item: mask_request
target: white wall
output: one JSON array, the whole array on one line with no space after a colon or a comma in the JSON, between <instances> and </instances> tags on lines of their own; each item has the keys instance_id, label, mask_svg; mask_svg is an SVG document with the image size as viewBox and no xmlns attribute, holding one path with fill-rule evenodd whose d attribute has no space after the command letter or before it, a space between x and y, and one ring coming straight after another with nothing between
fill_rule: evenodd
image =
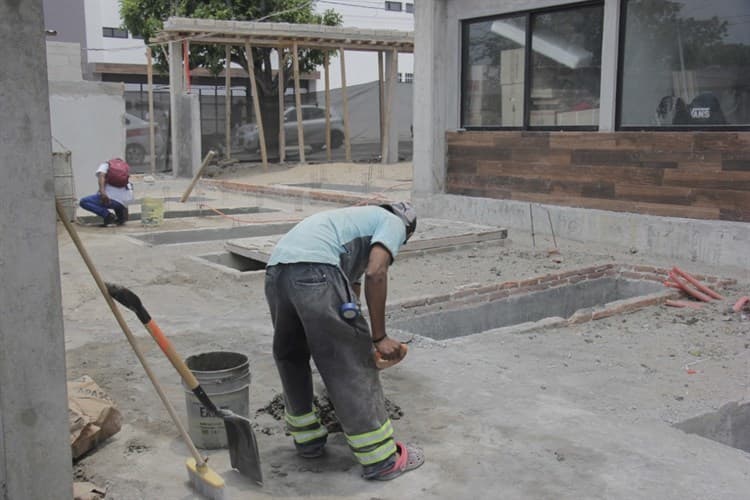
<instances>
[{"instance_id":1,"label":"white wall","mask_svg":"<svg viewBox=\"0 0 750 500\"><path fill-rule=\"evenodd\" d=\"M75 43L67 43L47 41L46 45L47 63L48 79L51 81L82 81L81 64L81 54L80 45Z\"/></svg>"},{"instance_id":2,"label":"white wall","mask_svg":"<svg viewBox=\"0 0 750 500\"><path fill-rule=\"evenodd\" d=\"M87 52L89 63L146 64L146 47L143 40L133 39L131 33L128 38L116 38L104 37L102 33L102 27L109 27L118 28L123 24L119 14L119 0L85 0L85 5Z\"/></svg>"},{"instance_id":3,"label":"white wall","mask_svg":"<svg viewBox=\"0 0 750 500\"><path fill-rule=\"evenodd\" d=\"M119 27L122 23L119 13L119 0L84 0L85 5L87 53L89 63L101 63L146 64L145 45L142 40L134 39L105 38L102 34L102 27ZM343 15L343 26L367 29L377 29L407 31L414 31L414 13L385 11L385 0L318 0L315 4L316 11L321 13L328 9L333 9ZM377 53L348 51L346 55L347 85L356 85L378 80ZM331 88L341 88L341 74L339 57L331 58L330 75ZM413 54L399 54L398 73L413 73ZM323 71L320 67L321 76L316 85L317 89L324 89ZM408 3L402 0L402 5Z\"/></svg>"},{"instance_id":4,"label":"white wall","mask_svg":"<svg viewBox=\"0 0 750 500\"><path fill-rule=\"evenodd\" d=\"M315 10L321 13L331 8L343 16L343 26L348 28L353 27L367 29L395 30L410 32L414 30L414 14L404 12L393 12L385 10L385 0L317 0ZM378 80L377 53L346 51L346 79L347 85L356 85ZM333 57L330 62L330 75L331 88L341 88L341 76L340 61L338 57ZM413 54L399 54L398 73L414 73ZM321 66L321 78L317 84L317 89L324 89L323 71ZM414 0L409 0L408 3L415 3ZM408 2L401 0L403 5Z\"/></svg>"},{"instance_id":5,"label":"white wall","mask_svg":"<svg viewBox=\"0 0 750 500\"><path fill-rule=\"evenodd\" d=\"M49 76L49 91L50 113L53 151L70 151L75 188L75 196L79 198L95 192L97 188L96 178L94 172L99 163L115 156L124 156L125 140L123 84L117 83L108 83L83 81L81 77L80 64L80 49L78 44L66 44L55 42L47 45L47 61L50 68Z\"/></svg>"}]
</instances>

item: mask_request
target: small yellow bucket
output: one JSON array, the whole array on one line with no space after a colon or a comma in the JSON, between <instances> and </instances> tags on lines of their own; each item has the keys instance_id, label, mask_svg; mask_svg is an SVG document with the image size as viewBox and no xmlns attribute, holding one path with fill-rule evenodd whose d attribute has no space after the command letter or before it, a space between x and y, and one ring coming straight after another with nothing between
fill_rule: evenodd
<instances>
[{"instance_id":1,"label":"small yellow bucket","mask_svg":"<svg viewBox=\"0 0 750 500\"><path fill-rule=\"evenodd\" d=\"M163 222L164 214L164 206L163 199L146 197L142 199L141 206L141 221L142 225L153 226L158 226Z\"/></svg>"}]
</instances>

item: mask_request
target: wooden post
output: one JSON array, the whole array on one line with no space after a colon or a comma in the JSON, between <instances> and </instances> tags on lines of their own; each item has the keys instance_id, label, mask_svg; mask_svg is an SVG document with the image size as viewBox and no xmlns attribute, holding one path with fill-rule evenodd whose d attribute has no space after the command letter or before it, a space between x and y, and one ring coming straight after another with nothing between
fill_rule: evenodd
<instances>
[{"instance_id":1,"label":"wooden post","mask_svg":"<svg viewBox=\"0 0 750 500\"><path fill-rule=\"evenodd\" d=\"M328 163L332 161L332 154L331 147L332 149L331 136L331 116L330 103L331 99L330 90L330 73L329 69L330 59L329 52L326 50L324 57L325 92L325 102L326 124L326 155Z\"/></svg>"},{"instance_id":2,"label":"wooden post","mask_svg":"<svg viewBox=\"0 0 750 500\"><path fill-rule=\"evenodd\" d=\"M225 56L226 60L225 65L225 133L226 147L225 158L230 160L231 156L231 77L230 73L231 59L231 45L225 45Z\"/></svg>"},{"instance_id":3,"label":"wooden post","mask_svg":"<svg viewBox=\"0 0 750 500\"><path fill-rule=\"evenodd\" d=\"M279 104L279 162L284 164L285 160L286 137L285 130L285 124L284 120L285 116L285 91L286 87L285 82L285 71L284 73L286 59L283 46L277 49L278 59L278 82Z\"/></svg>"},{"instance_id":4,"label":"wooden post","mask_svg":"<svg viewBox=\"0 0 750 500\"><path fill-rule=\"evenodd\" d=\"M343 46L338 50L340 51L341 65L341 78L343 106L344 133L345 151L345 158L347 162L351 162L351 147L350 140L349 117L349 112L346 81L345 52Z\"/></svg>"},{"instance_id":5,"label":"wooden post","mask_svg":"<svg viewBox=\"0 0 750 500\"><path fill-rule=\"evenodd\" d=\"M189 62L189 40L183 40L183 59L184 73L185 88L187 93L190 93L191 87L190 67Z\"/></svg>"},{"instance_id":6,"label":"wooden post","mask_svg":"<svg viewBox=\"0 0 750 500\"><path fill-rule=\"evenodd\" d=\"M257 84L255 77L254 66L254 60L252 52L252 48L249 43L245 44L246 55L248 63L248 76L250 80L254 110L256 117L259 139L259 144L261 153L261 157L264 170L268 170L268 159L266 146L264 129L258 93Z\"/></svg>"},{"instance_id":7,"label":"wooden post","mask_svg":"<svg viewBox=\"0 0 750 500\"><path fill-rule=\"evenodd\" d=\"M300 83L300 79L298 53L298 45L294 41L292 51L295 93L295 99L297 122L298 142L300 163L305 163L304 135L303 128L303 124L301 104Z\"/></svg>"},{"instance_id":8,"label":"wooden post","mask_svg":"<svg viewBox=\"0 0 750 500\"><path fill-rule=\"evenodd\" d=\"M151 175L155 175L156 162L155 153L155 136L154 117L153 94L153 78L152 55L151 48L147 46L146 52L147 62L147 78L148 100L149 128L150 151L149 149L150 161Z\"/></svg>"},{"instance_id":9,"label":"wooden post","mask_svg":"<svg viewBox=\"0 0 750 500\"><path fill-rule=\"evenodd\" d=\"M383 51L378 51L378 56L379 96L379 112L380 128L379 130L381 143L381 147L384 139L383 127L384 121L384 68L383 66L384 62L384 58Z\"/></svg>"},{"instance_id":10,"label":"wooden post","mask_svg":"<svg viewBox=\"0 0 750 500\"><path fill-rule=\"evenodd\" d=\"M204 170L216 153L212 150L209 150L200 167L194 176L192 182L183 194L180 200L181 204L182 203L186 202L189 196L197 182L201 176Z\"/></svg>"},{"instance_id":11,"label":"wooden post","mask_svg":"<svg viewBox=\"0 0 750 500\"><path fill-rule=\"evenodd\" d=\"M390 158L393 152L390 149L390 140L392 125L392 110L395 99L395 88L398 62L398 51L394 48L391 53L391 60L388 77L386 97L386 101L383 132L384 131L381 163L391 163ZM396 145L399 143L396 140ZM397 159L397 150L396 157Z\"/></svg>"}]
</instances>

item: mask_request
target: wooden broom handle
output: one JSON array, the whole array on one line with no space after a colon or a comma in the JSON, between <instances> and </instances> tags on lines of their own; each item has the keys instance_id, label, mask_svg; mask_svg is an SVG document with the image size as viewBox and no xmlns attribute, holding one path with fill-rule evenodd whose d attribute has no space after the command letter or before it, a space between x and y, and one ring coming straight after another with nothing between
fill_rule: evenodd
<instances>
[{"instance_id":1,"label":"wooden broom handle","mask_svg":"<svg viewBox=\"0 0 750 500\"><path fill-rule=\"evenodd\" d=\"M58 217L62 222L74 243L117 321L154 387L194 458L198 466L204 465L206 461L197 450L192 440L179 419L173 407L167 398L160 384L148 364L132 333L108 291L104 282L95 267L75 229L67 218L59 201L56 198L55 203Z\"/></svg>"}]
</instances>

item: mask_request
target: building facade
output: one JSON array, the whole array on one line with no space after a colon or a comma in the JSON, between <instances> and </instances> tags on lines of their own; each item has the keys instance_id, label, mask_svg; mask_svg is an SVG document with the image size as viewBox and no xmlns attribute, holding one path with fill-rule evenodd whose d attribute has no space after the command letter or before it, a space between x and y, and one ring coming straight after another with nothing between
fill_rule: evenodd
<instances>
[{"instance_id":1,"label":"building facade","mask_svg":"<svg viewBox=\"0 0 750 500\"><path fill-rule=\"evenodd\" d=\"M696 0L608 0L589 2L546 0L492 2L480 0L429 0L417 3L415 118L415 191L430 205L443 194L455 202L454 210L471 205L474 211L499 211L512 224L528 229L530 203L551 206L572 237L589 238L597 231L603 241L624 240L637 247L653 243L654 236L643 228L648 218L633 220L632 214L678 218L711 221L707 230L722 226L717 221L750 222L750 3L734 0L719 0L709 3ZM731 227L746 231L745 224ZM686 228L685 238L695 234Z\"/></svg>"},{"instance_id":2,"label":"building facade","mask_svg":"<svg viewBox=\"0 0 750 500\"><path fill-rule=\"evenodd\" d=\"M342 26L347 27L367 29L384 29L410 32L414 30L414 0L389 1L381 0L316 0L315 5L316 11L321 12L332 9L341 14L343 21ZM377 81L379 77L378 70L378 59L376 54L361 52L347 52L345 61L347 84L352 86ZM400 83L412 83L414 79L413 60L413 54L400 54L398 60L398 79ZM341 81L340 62L338 57L333 57L331 61L330 80L331 88L341 88ZM318 90L324 88L324 83L320 80L317 85Z\"/></svg>"},{"instance_id":3,"label":"building facade","mask_svg":"<svg viewBox=\"0 0 750 500\"><path fill-rule=\"evenodd\" d=\"M82 70L86 79L113 81L138 84L145 83L146 71L146 47L143 40L122 28L118 0L44 0L45 23L47 28L57 31L54 41L80 44L82 49ZM414 1L356 0L317 0L314 7L319 13L331 8L343 16L343 27L355 27L367 29L390 29L402 31L414 31ZM347 54L347 85L356 85L378 80L377 55L352 52ZM413 82L413 60L411 55L404 54L399 59L398 75L401 82L409 83ZM341 82L339 58L333 57L331 67L331 88L340 88ZM306 78L314 77L309 86L311 91L323 88L322 74L317 73ZM198 79L209 76L197 70L194 76ZM167 84L167 80L156 74L156 82ZM213 86L213 81L205 84Z\"/></svg>"}]
</instances>

